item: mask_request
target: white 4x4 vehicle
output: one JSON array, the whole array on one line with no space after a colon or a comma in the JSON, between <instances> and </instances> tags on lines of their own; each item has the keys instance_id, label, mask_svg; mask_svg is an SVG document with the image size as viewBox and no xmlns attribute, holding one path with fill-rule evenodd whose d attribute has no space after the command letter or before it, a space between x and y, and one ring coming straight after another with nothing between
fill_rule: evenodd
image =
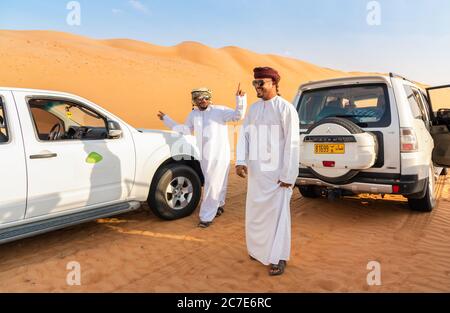
<instances>
[{"instance_id":1,"label":"white 4x4 vehicle","mask_svg":"<svg viewBox=\"0 0 450 313\"><path fill-rule=\"evenodd\" d=\"M442 109L434 113L431 104L431 91L450 87L446 86L435 87L424 90L409 80L392 73L388 76L378 76L343 78L308 83L301 86L295 101L299 113L301 134L300 143L300 166L297 184L303 196L310 197L360 194L364 193L383 194L397 194L407 197L411 209L422 211L431 211L435 205L435 184L439 174L445 174L450 164L450 109Z\"/></svg>"},{"instance_id":2,"label":"white 4x4 vehicle","mask_svg":"<svg viewBox=\"0 0 450 313\"><path fill-rule=\"evenodd\" d=\"M0 243L9 241L83 222L113 215L137 209L141 202L148 201L149 207L161 218L170 220L187 216L195 210L200 200L203 178L193 137L180 135L172 132L137 130L102 108L87 100L71 94L48 91L0 88Z\"/></svg>"}]
</instances>

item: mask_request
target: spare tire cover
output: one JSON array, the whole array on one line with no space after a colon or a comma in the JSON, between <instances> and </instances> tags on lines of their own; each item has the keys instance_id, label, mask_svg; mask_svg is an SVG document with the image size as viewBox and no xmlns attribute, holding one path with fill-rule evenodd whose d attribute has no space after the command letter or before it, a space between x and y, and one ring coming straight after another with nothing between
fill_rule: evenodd
<instances>
[{"instance_id":1,"label":"spare tire cover","mask_svg":"<svg viewBox=\"0 0 450 313\"><path fill-rule=\"evenodd\" d=\"M308 167L316 177L326 182L336 184L345 184L362 170L370 168L375 164L378 151L378 145L376 136L370 132L366 132L350 120L342 118L330 117L322 120L312 125L308 130L306 134L301 135L300 142L300 163Z\"/></svg>"}]
</instances>

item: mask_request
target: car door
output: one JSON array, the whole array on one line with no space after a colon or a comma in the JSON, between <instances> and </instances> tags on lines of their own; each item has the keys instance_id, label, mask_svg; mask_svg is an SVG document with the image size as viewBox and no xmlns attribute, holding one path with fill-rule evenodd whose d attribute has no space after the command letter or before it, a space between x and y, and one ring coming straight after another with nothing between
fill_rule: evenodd
<instances>
[{"instance_id":1,"label":"car door","mask_svg":"<svg viewBox=\"0 0 450 313\"><path fill-rule=\"evenodd\" d=\"M429 109L433 117L433 122L430 131L432 137L433 137L435 148L434 148L432 157L435 164L446 167L450 167L450 109L448 109L450 106L450 85L445 85L441 86L426 88L428 101Z\"/></svg>"},{"instance_id":2,"label":"car door","mask_svg":"<svg viewBox=\"0 0 450 313\"><path fill-rule=\"evenodd\" d=\"M429 108L429 104L426 104L426 99L423 95L419 88L414 87L410 87L414 97L419 109L420 115L420 119L416 119L415 122L417 122L417 129L419 130L418 137L419 142L426 148L421 149L428 157L434 149L434 141L431 135L432 119L432 112Z\"/></svg>"},{"instance_id":3,"label":"car door","mask_svg":"<svg viewBox=\"0 0 450 313\"><path fill-rule=\"evenodd\" d=\"M28 117L23 121L25 149L28 166L28 201L26 213L26 218L31 218L39 216L73 210L88 209L120 202L126 201L130 192L134 178L134 148L130 133L127 128L123 127L123 134L118 138L107 138L107 123L108 117L98 113L87 104L71 99L37 93L15 92L14 95L23 115ZM78 136L73 130L78 127Z\"/></svg>"},{"instance_id":4,"label":"car door","mask_svg":"<svg viewBox=\"0 0 450 313\"><path fill-rule=\"evenodd\" d=\"M0 90L0 227L8 223L18 221L24 218L26 203L27 178L24 149L21 131L16 108L11 91L6 91Z\"/></svg>"}]
</instances>

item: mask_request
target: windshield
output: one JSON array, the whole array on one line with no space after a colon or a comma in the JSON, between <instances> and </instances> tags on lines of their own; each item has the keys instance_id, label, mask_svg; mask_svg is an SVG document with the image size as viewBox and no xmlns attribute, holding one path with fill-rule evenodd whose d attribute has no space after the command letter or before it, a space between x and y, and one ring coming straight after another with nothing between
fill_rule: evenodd
<instances>
[{"instance_id":1,"label":"windshield","mask_svg":"<svg viewBox=\"0 0 450 313\"><path fill-rule=\"evenodd\" d=\"M383 84L371 84L369 85L361 85L337 87L318 89L303 92L299 101L298 108L301 128L307 128L313 124L327 117L337 117L348 118L357 124L362 127L371 127L388 126L390 123L390 114L387 87Z\"/></svg>"}]
</instances>

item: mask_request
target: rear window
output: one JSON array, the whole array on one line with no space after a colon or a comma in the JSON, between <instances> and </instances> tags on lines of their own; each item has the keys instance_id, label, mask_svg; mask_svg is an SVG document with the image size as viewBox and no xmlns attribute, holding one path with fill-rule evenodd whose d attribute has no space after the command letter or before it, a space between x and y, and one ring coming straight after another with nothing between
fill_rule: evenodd
<instances>
[{"instance_id":1,"label":"rear window","mask_svg":"<svg viewBox=\"0 0 450 313\"><path fill-rule=\"evenodd\" d=\"M308 128L313 124L327 117L338 117L347 118L362 127L386 127L391 124L389 99L386 84L368 84L366 85L360 85L336 87L316 89L303 92L297 106L301 128Z\"/></svg>"},{"instance_id":2,"label":"rear window","mask_svg":"<svg viewBox=\"0 0 450 313\"><path fill-rule=\"evenodd\" d=\"M9 140L8 129L7 130L6 120L6 116L3 103L1 97L0 100L0 144L5 143L7 143Z\"/></svg>"}]
</instances>

